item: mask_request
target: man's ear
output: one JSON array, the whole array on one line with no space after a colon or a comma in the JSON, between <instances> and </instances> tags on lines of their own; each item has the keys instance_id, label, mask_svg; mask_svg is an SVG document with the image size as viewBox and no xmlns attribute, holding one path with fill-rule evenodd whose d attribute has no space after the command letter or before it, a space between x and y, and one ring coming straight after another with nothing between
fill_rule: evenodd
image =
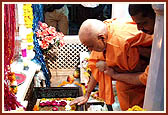
<instances>
[{"instance_id":1,"label":"man's ear","mask_svg":"<svg viewBox=\"0 0 168 115\"><path fill-rule=\"evenodd\" d=\"M103 34L99 34L98 37L98 41L99 39L105 41L106 42L107 40L106 36Z\"/></svg>"}]
</instances>

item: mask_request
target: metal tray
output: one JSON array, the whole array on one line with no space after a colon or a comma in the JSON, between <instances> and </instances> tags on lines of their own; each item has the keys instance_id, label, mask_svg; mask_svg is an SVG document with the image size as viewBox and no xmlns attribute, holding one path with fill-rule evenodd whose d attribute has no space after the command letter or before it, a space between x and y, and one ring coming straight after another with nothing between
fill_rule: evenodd
<instances>
[{"instance_id":1,"label":"metal tray","mask_svg":"<svg viewBox=\"0 0 168 115\"><path fill-rule=\"evenodd\" d=\"M42 87L34 87L32 92L33 92L28 101L28 105L26 109L28 111L33 111L33 108L37 101L37 99L48 98L75 98L83 95L82 89L79 87L44 87L46 88ZM85 111L85 105L82 105L78 106L77 104L77 108L76 111Z\"/></svg>"}]
</instances>

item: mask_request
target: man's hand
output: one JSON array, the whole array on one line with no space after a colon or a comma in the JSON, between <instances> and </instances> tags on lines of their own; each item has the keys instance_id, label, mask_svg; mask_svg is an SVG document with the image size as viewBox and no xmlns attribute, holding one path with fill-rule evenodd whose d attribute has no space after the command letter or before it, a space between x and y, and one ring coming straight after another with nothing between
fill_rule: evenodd
<instances>
[{"instance_id":1,"label":"man's hand","mask_svg":"<svg viewBox=\"0 0 168 115\"><path fill-rule=\"evenodd\" d=\"M82 96L75 99L76 100L71 101L69 105L71 105L75 104L80 105L84 104L88 101L88 97L86 96Z\"/></svg>"},{"instance_id":2,"label":"man's hand","mask_svg":"<svg viewBox=\"0 0 168 115\"><path fill-rule=\"evenodd\" d=\"M114 69L110 67L107 66L105 69L104 73L108 75L113 78L113 76L115 73Z\"/></svg>"},{"instance_id":3,"label":"man's hand","mask_svg":"<svg viewBox=\"0 0 168 115\"><path fill-rule=\"evenodd\" d=\"M99 70L100 72L104 72L106 68L106 66L107 66L105 61L98 61L96 64L96 66Z\"/></svg>"},{"instance_id":4,"label":"man's hand","mask_svg":"<svg viewBox=\"0 0 168 115\"><path fill-rule=\"evenodd\" d=\"M99 71L103 72L111 77L113 76L115 71L114 70L113 68L107 66L105 61L99 61L96 63L96 67L100 70Z\"/></svg>"}]
</instances>

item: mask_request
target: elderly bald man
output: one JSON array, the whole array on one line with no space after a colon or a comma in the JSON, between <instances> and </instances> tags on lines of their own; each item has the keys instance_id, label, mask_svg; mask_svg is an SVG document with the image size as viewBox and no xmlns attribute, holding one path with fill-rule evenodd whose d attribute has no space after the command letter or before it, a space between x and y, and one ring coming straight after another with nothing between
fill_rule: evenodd
<instances>
[{"instance_id":1,"label":"elderly bald man","mask_svg":"<svg viewBox=\"0 0 168 115\"><path fill-rule=\"evenodd\" d=\"M95 19L89 19L85 21L84 21L80 28L79 33L79 38L82 44L83 44L89 48L89 50L92 50L100 52L104 51L106 46L106 41L104 40L106 40L108 36L108 32L107 29L106 24L99 20Z\"/></svg>"},{"instance_id":2,"label":"elderly bald man","mask_svg":"<svg viewBox=\"0 0 168 115\"><path fill-rule=\"evenodd\" d=\"M81 26L79 32L79 36L81 43L88 47L92 51L89 60L89 66L92 72L92 75L88 84L88 88L86 93L84 96L76 98L75 100L70 103L70 105L75 104L80 105L86 103L89 97L91 92L94 88L98 81L99 84L99 97L103 99L107 105L112 105L114 102L114 98L112 86L112 80L120 81L119 83L125 83L134 88L132 91L127 91L131 94L129 96L124 98L130 103L128 107L122 107L125 111L131 106L136 104L142 107L143 98L145 89L145 85L143 85L143 81L138 77L143 74L146 67L149 63L150 54L150 50L148 50L152 43L153 37L152 35L148 35L142 32L137 30L137 25L131 20L126 20L110 19L103 22L99 20L95 19L89 19L84 21ZM144 48L146 53L139 54L139 47ZM122 89L122 87L118 87L117 83L115 87ZM119 101L122 102L122 100Z\"/></svg>"}]
</instances>

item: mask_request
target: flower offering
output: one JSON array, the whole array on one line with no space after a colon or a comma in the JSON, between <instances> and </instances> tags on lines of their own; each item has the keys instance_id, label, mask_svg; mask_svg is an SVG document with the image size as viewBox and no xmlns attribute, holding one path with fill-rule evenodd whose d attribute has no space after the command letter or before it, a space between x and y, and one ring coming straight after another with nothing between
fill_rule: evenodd
<instances>
[{"instance_id":1,"label":"flower offering","mask_svg":"<svg viewBox=\"0 0 168 115\"><path fill-rule=\"evenodd\" d=\"M74 105L70 106L69 103L73 100L75 99L73 98L49 98L51 99L42 98L39 103L40 104L36 104L33 109L35 111L75 111L76 109L76 105Z\"/></svg>"},{"instance_id":2,"label":"flower offering","mask_svg":"<svg viewBox=\"0 0 168 115\"><path fill-rule=\"evenodd\" d=\"M49 28L48 25L45 23L39 22L39 28L36 33L38 40L38 42L40 46L43 50L48 50L54 45L58 46L62 46L64 45L64 41L63 40L64 34L61 32L57 32L55 28L51 26Z\"/></svg>"}]
</instances>

